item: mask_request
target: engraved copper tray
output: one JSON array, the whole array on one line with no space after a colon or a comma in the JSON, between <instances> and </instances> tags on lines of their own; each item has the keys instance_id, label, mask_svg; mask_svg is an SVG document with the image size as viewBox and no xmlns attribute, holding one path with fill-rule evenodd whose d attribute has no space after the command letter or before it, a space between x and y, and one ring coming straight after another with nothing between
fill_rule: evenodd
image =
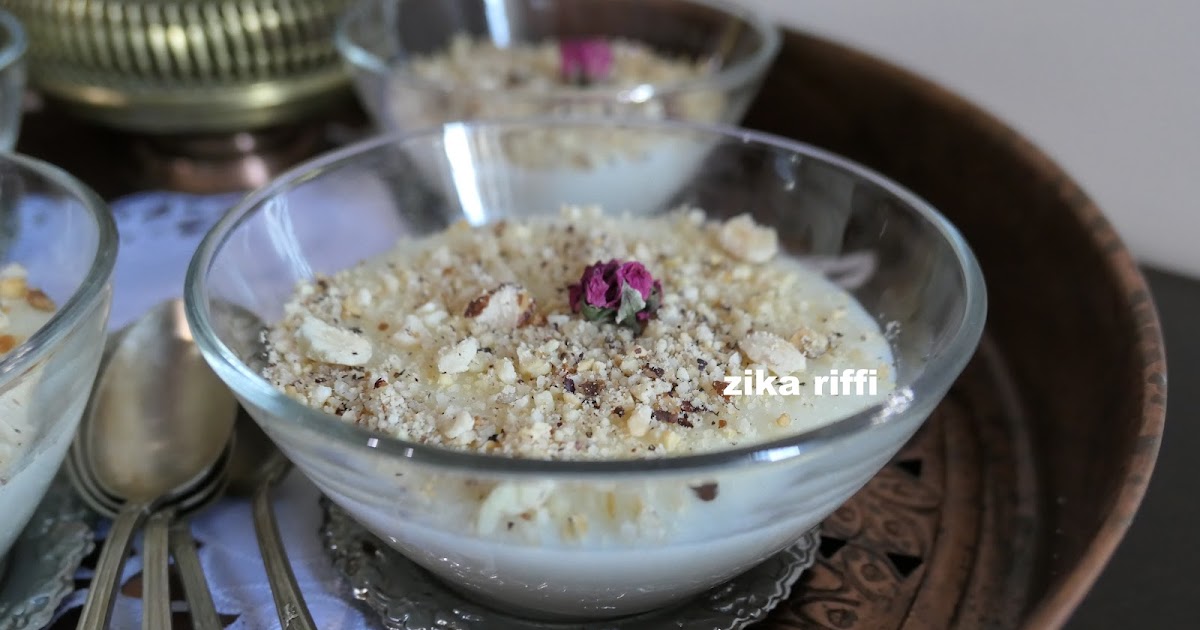
<instances>
[{"instance_id":1,"label":"engraved copper tray","mask_svg":"<svg viewBox=\"0 0 1200 630\"><path fill-rule=\"evenodd\" d=\"M1054 163L1012 131L959 97L879 60L809 36L789 32L783 50L745 124L816 144L871 166L923 195L957 224L979 256L991 292L988 330L977 357L929 422L893 463L824 524L820 557L790 600L761 625L764 630L837 629L904 630L1061 627L1094 581L1127 528L1146 487L1157 453L1165 415L1165 363L1156 311L1136 264L1094 204ZM70 124L48 111L28 119L20 150L56 161L111 197L147 186L154 173L114 172L117 161L98 139L136 145L132 138ZM202 165L176 171L167 181L187 188L187 173L199 173L195 188L211 190L215 171ZM264 165L286 162L276 155L257 160Z\"/></svg>"},{"instance_id":2,"label":"engraved copper tray","mask_svg":"<svg viewBox=\"0 0 1200 630\"><path fill-rule=\"evenodd\" d=\"M1136 263L1088 196L1040 151L986 113L941 88L873 58L812 37L789 32L783 52L746 124L817 144L875 168L925 197L959 227L977 254L988 284L990 309L985 343L944 404L899 458L825 524L825 552L788 604L774 611L766 629L846 628L915 630L951 628L1054 628L1063 624L1095 580L1127 528L1149 482L1165 419L1166 369L1157 313Z\"/></svg>"}]
</instances>

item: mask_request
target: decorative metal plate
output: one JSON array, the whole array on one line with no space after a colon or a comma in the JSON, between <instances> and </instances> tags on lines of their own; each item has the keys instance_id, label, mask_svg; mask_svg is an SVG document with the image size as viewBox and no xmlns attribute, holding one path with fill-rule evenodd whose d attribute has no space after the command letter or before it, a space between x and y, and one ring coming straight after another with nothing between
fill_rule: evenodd
<instances>
[{"instance_id":1,"label":"decorative metal plate","mask_svg":"<svg viewBox=\"0 0 1200 630\"><path fill-rule=\"evenodd\" d=\"M65 479L59 478L52 486L28 524L3 561L5 571L0 579L0 630L32 630L42 628L49 624L59 604L74 588L74 574L94 546L94 533L89 523L90 513L77 498Z\"/></svg>"},{"instance_id":2,"label":"decorative metal plate","mask_svg":"<svg viewBox=\"0 0 1200 630\"><path fill-rule=\"evenodd\" d=\"M324 515L321 534L335 567L349 582L353 596L378 614L384 626L392 630L603 630L741 630L761 620L777 605L788 598L794 585L806 569L812 566L817 556L819 536L815 529L804 535L796 544L729 582L677 607L628 618L584 625L548 623L515 618L470 602L361 527L342 510L323 497L321 503Z\"/></svg>"}]
</instances>

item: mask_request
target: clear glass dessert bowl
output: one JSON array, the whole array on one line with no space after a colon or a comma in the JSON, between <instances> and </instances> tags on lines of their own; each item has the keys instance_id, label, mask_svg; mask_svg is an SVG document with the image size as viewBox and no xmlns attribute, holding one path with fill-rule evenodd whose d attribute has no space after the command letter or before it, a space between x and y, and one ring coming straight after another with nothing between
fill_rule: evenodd
<instances>
[{"instance_id":1,"label":"clear glass dessert bowl","mask_svg":"<svg viewBox=\"0 0 1200 630\"><path fill-rule=\"evenodd\" d=\"M383 136L318 158L291 171L237 204L206 236L190 265L185 288L188 318L202 353L270 437L331 500L403 554L477 600L520 615L571 620L627 616L677 602L727 580L793 543L865 484L919 428L972 356L985 323L985 286L975 259L957 232L928 204L878 174L814 147L739 129L670 121L553 121L458 123L408 135ZM701 208L715 220L749 212L758 223L776 228L781 251L828 272L886 332L895 363L895 388L881 402L786 438L711 452L640 459L576 461L502 457L404 441L309 407L286 395L261 376L266 361L259 333L263 324L279 322L298 282L339 271L392 248L401 237L430 235L461 221L474 225L556 214L561 204L598 204L608 211L650 216L683 205ZM648 152L590 164L531 164L511 148L549 130L561 134L593 132L650 142ZM653 147L668 146L696 158L675 167L670 194L640 199L627 193L622 175L654 158ZM541 507L556 501L591 509L589 520L546 521L546 536L536 545L513 538L504 519L542 522Z\"/></svg>"},{"instance_id":2,"label":"clear glass dessert bowl","mask_svg":"<svg viewBox=\"0 0 1200 630\"><path fill-rule=\"evenodd\" d=\"M7 552L34 511L62 463L91 389L104 343L111 299L111 278L119 242L109 209L92 191L56 167L18 154L0 154L0 263L0 297L4 304L0 338L6 352L0 359L0 558ZM46 319L39 326L29 323ZM32 310L22 308L26 301Z\"/></svg>"},{"instance_id":3,"label":"clear glass dessert bowl","mask_svg":"<svg viewBox=\"0 0 1200 630\"><path fill-rule=\"evenodd\" d=\"M28 42L24 27L16 17L0 8L0 152L12 151L16 143L20 130L26 82L26 54Z\"/></svg>"},{"instance_id":4,"label":"clear glass dessert bowl","mask_svg":"<svg viewBox=\"0 0 1200 630\"><path fill-rule=\"evenodd\" d=\"M761 80L780 49L780 34L768 20L749 9L724 0L517 0L501 3L478 0L358 0L342 18L336 32L336 47L352 72L360 98L379 127L386 131L411 131L452 121L569 115L671 118L713 123L737 123L757 93ZM528 65L506 66L491 50L462 52L458 66L439 70L425 60L455 47L455 39L465 36L505 51L547 43L584 43L584 47L565 49L561 59L528 54ZM609 76L609 80L532 81L525 73L560 62L564 65L577 62L583 75L567 72L564 76ZM616 61L608 65L603 49L598 67L587 42L610 42L619 40L645 45L654 56L611 54ZM682 70L663 61L668 57L692 62L695 72Z\"/></svg>"}]
</instances>

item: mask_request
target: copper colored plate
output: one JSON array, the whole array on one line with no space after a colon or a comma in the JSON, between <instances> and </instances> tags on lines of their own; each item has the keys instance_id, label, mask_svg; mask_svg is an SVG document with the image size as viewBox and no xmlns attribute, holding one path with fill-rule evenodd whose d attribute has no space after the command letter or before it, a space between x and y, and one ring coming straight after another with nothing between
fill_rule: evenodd
<instances>
[{"instance_id":1,"label":"copper colored plate","mask_svg":"<svg viewBox=\"0 0 1200 630\"><path fill-rule=\"evenodd\" d=\"M1060 627L1094 582L1126 530L1142 498L1156 458L1165 416L1166 368L1156 310L1136 263L1093 201L1042 152L988 114L939 87L874 58L813 37L788 32L785 46L745 124L822 146L873 167L927 198L960 228L980 259L989 286L990 308L986 343L947 401L902 456L823 527L842 534L825 542L826 555L789 603L773 615L767 628L1045 628Z\"/></svg>"},{"instance_id":2,"label":"copper colored plate","mask_svg":"<svg viewBox=\"0 0 1200 630\"><path fill-rule=\"evenodd\" d=\"M789 602L774 611L765 627L777 630L820 628L923 629L964 628L1017 628L1030 598L1030 579L1037 548L1037 495L1028 421L995 341L986 338L977 356L927 424L882 472L823 524L822 548L816 566L802 578Z\"/></svg>"}]
</instances>

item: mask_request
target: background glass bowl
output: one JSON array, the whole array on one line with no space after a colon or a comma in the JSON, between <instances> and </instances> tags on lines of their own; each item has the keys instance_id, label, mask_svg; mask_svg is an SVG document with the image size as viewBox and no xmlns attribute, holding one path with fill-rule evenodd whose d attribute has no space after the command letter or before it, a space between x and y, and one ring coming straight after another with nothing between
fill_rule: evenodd
<instances>
[{"instance_id":1,"label":"background glass bowl","mask_svg":"<svg viewBox=\"0 0 1200 630\"><path fill-rule=\"evenodd\" d=\"M926 203L875 173L823 151L783 139L736 129L666 121L555 121L456 123L412 135L384 136L317 158L240 201L206 236L190 265L185 286L188 318L202 353L270 437L326 495L383 540L475 599L522 615L566 619L611 617L651 610L703 591L753 566L798 539L864 485L922 424L972 356L985 322L985 286L975 259L955 230ZM264 358L257 333L263 322L277 322L296 282L344 269L391 248L399 237L434 233L461 219L476 224L556 212L561 203L595 203L636 213L655 213L684 202L702 208L716 219L750 211L758 222L776 227L785 251L843 274L840 280L887 329L897 364L897 391L884 403L794 438L716 453L654 460L563 462L511 459L448 450L391 439L307 407L279 392L258 375ZM604 131L610 137L652 138L701 155L690 171L677 173L671 197L632 204L622 191L621 170L560 165L541 173L512 155L513 143L548 129L561 133ZM500 494L518 503L535 496L559 502L611 501L622 520L628 511L660 520L668 535L629 541L516 543L501 522L493 532L480 527L480 497ZM543 192L552 181L568 181L553 202ZM590 523L585 539L602 535L606 523Z\"/></svg>"},{"instance_id":2,"label":"background glass bowl","mask_svg":"<svg viewBox=\"0 0 1200 630\"><path fill-rule=\"evenodd\" d=\"M29 286L45 291L59 308L46 325L0 360L0 422L12 426L24 415L33 416L34 431L17 434L0 426L0 440L20 440L13 460L0 462L0 557L5 554L32 514L63 461L91 389L103 347L111 300L110 282L119 241L109 209L92 191L56 167L21 155L0 154L0 222L5 233L0 241L0 265L19 263L27 269Z\"/></svg>"},{"instance_id":3,"label":"background glass bowl","mask_svg":"<svg viewBox=\"0 0 1200 630\"><path fill-rule=\"evenodd\" d=\"M359 0L342 18L336 32L336 46L351 69L361 99L378 126L387 131L411 131L453 121L579 114L591 116L612 115L733 123L740 120L781 45L776 27L750 10L721 0L513 0L500 3L478 0ZM489 40L499 46L553 39L605 36L632 39L666 53L710 61L717 69L710 75L694 81L671 84L647 84L624 89L566 88L543 92L468 89L428 82L408 71L411 57L446 50L454 36L465 33Z\"/></svg>"},{"instance_id":4,"label":"background glass bowl","mask_svg":"<svg viewBox=\"0 0 1200 630\"><path fill-rule=\"evenodd\" d=\"M15 145L19 132L21 120L26 76L25 57L27 42L26 34L19 20L11 14L0 9L0 152L11 151Z\"/></svg>"}]
</instances>

